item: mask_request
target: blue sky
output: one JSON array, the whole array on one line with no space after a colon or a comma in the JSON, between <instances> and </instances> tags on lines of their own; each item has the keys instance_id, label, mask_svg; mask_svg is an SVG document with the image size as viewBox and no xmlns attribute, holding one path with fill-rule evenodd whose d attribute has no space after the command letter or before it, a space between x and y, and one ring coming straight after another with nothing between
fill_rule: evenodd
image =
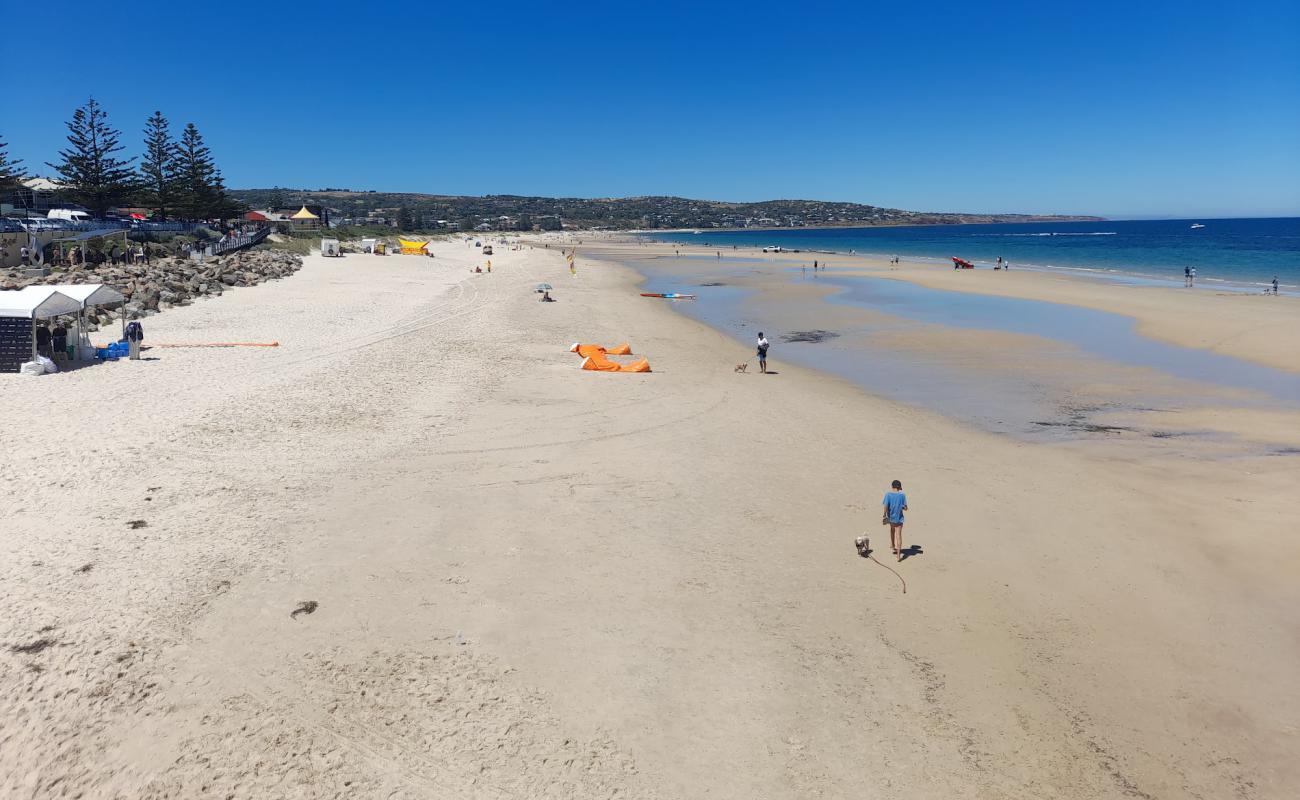
<instances>
[{"instance_id":1,"label":"blue sky","mask_svg":"<svg viewBox=\"0 0 1300 800\"><path fill-rule=\"evenodd\" d=\"M204 134L232 187L341 187L457 194L501 193L595 197L661 194L732 200L795 198L842 200L932 211L1095 213L1110 216L1300 216L1300 2L1200 3L918 3L873 5L860 3L532 3L322 2L261 4L35 3L4 0L3 19L17 40L52 43L21 79L27 100L5 103L0 135L31 171L56 158L71 111L93 93L136 152L145 117L158 108L179 128L192 120Z\"/></svg>"}]
</instances>

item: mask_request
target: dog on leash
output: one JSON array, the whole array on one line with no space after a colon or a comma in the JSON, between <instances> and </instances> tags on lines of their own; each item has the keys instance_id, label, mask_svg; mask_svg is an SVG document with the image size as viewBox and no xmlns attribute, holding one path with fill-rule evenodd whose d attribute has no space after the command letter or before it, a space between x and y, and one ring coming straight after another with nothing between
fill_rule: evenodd
<instances>
[{"instance_id":1,"label":"dog on leash","mask_svg":"<svg viewBox=\"0 0 1300 800\"><path fill-rule=\"evenodd\" d=\"M866 536L855 537L855 545L859 556L868 556L870 553L869 538Z\"/></svg>"},{"instance_id":2,"label":"dog on leash","mask_svg":"<svg viewBox=\"0 0 1300 800\"><path fill-rule=\"evenodd\" d=\"M735 365L734 372L739 373L745 373L747 370L748 362Z\"/></svg>"}]
</instances>

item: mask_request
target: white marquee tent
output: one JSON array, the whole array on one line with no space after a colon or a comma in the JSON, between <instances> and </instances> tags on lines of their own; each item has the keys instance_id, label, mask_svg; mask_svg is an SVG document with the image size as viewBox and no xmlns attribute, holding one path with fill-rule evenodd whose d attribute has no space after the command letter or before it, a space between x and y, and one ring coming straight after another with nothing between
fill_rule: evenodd
<instances>
[{"instance_id":1,"label":"white marquee tent","mask_svg":"<svg viewBox=\"0 0 1300 800\"><path fill-rule=\"evenodd\" d=\"M81 310L93 306L112 305L124 302L125 298L120 292L105 284L57 284L43 288L50 288L79 302Z\"/></svg>"},{"instance_id":2,"label":"white marquee tent","mask_svg":"<svg viewBox=\"0 0 1300 800\"><path fill-rule=\"evenodd\" d=\"M15 317L33 320L65 315L76 315L83 309L82 302L67 295L52 286L29 286L17 291L0 292L0 317Z\"/></svg>"},{"instance_id":3,"label":"white marquee tent","mask_svg":"<svg viewBox=\"0 0 1300 800\"><path fill-rule=\"evenodd\" d=\"M82 305L79 301L64 294L49 286L29 286L17 291L0 291L0 317L27 320L31 327L32 358L36 359L37 351L35 331L36 327L36 320L65 315L77 315L81 313Z\"/></svg>"}]
</instances>

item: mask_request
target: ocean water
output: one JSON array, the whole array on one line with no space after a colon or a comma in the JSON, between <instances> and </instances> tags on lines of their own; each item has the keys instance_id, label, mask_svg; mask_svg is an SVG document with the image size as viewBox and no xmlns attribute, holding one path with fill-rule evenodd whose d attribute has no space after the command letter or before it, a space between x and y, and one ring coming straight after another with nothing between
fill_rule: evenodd
<instances>
[{"instance_id":1,"label":"ocean water","mask_svg":"<svg viewBox=\"0 0 1300 800\"><path fill-rule=\"evenodd\" d=\"M671 303L671 308L751 345L756 331L763 330L774 344L770 356L774 365L791 362L847 378L873 393L936 412L991 432L1035 440L1092 438L1119 434L1227 447L1231 438L1209 431L1178 431L1108 427L1108 414L1162 412L1213 407L1292 410L1300 408L1300 376L1216 352L1164 343L1141 335L1133 319L1105 311L1037 301L935 289L901 281L861 276L819 275L758 257L683 256L644 259L634 265L645 277L644 291L695 294L698 300ZM1015 343L1002 342L988 360L973 360L960 349L932 348L933 338L909 345L905 335L933 331L960 341L965 332L1000 331L1024 337ZM842 305L874 312L871 317L844 322L815 341L788 338L819 317L806 304ZM813 282L837 290L824 298L763 302L765 287L788 283ZM1245 441L1232 444L1230 452L1278 453L1284 444L1257 445ZM1034 363L1040 358L1060 367L1045 370ZM1025 361L1016 356L1015 347L1025 347Z\"/></svg>"},{"instance_id":2,"label":"ocean water","mask_svg":"<svg viewBox=\"0 0 1300 800\"><path fill-rule=\"evenodd\" d=\"M1149 280L1182 283L1184 266L1196 267L1198 285L1258 291L1276 276L1283 291L1300 291L1300 218L1164 220L819 229L800 229L643 233L654 240L727 248L777 246L790 250L821 251L935 260L950 266L949 258L955 256L989 266L1000 256L1015 268L1081 271L1122 280Z\"/></svg>"}]
</instances>

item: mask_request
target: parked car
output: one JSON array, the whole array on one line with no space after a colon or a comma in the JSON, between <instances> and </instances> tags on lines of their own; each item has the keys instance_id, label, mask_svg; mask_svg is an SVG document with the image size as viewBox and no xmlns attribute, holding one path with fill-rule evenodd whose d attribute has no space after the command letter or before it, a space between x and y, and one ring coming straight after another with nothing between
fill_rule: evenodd
<instances>
[{"instance_id":1,"label":"parked car","mask_svg":"<svg viewBox=\"0 0 1300 800\"><path fill-rule=\"evenodd\" d=\"M63 220L71 222L87 222L91 220L90 214L87 211L70 208L60 208L56 209L51 209L47 214L47 219L56 220Z\"/></svg>"}]
</instances>

